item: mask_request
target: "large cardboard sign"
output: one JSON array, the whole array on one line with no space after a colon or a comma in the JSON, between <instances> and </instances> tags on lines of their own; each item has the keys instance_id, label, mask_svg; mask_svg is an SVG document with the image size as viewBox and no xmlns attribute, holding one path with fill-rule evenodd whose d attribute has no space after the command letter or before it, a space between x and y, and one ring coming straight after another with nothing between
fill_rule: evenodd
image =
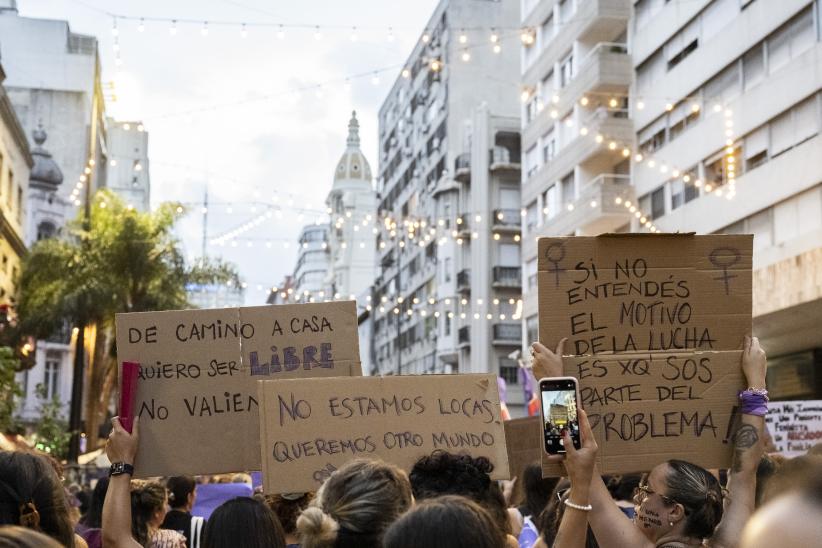
<instances>
[{"instance_id":1,"label":"large cardboard sign","mask_svg":"<svg viewBox=\"0 0 822 548\"><path fill-rule=\"evenodd\" d=\"M815 445L822 443L822 400L790 401L769 402L768 413L766 417L766 424L770 432L773 442L779 453L789 457L794 457L803 454Z\"/></svg>"},{"instance_id":2,"label":"large cardboard sign","mask_svg":"<svg viewBox=\"0 0 822 548\"><path fill-rule=\"evenodd\" d=\"M682 458L706 467L724 467L730 464L736 395L744 383L740 363L743 338L751 332L751 278L752 236L616 234L596 237L541 238L539 242L538 276L540 341L552 349L562 337L566 337L564 373L580 380L582 407L587 411L599 444L599 465L602 473L644 471L669 458ZM546 476L563 474L562 467L546 463L543 452L543 469Z\"/></svg>"},{"instance_id":3,"label":"large cardboard sign","mask_svg":"<svg viewBox=\"0 0 822 548\"><path fill-rule=\"evenodd\" d=\"M509 474L504 429L502 424L496 378L488 374L463 374L459 375L436 375L263 381L259 383L259 399L261 407L259 430L261 440L264 487L266 493L300 492L314 490L344 463L359 457L378 458L409 470L419 458L439 449L451 452L464 452L489 458L494 465L493 479L507 479Z\"/></svg>"},{"instance_id":4,"label":"large cardboard sign","mask_svg":"<svg viewBox=\"0 0 822 548\"><path fill-rule=\"evenodd\" d=\"M120 314L116 315L118 362L135 361L141 364L134 413L140 417L141 441L135 467L138 476L220 473L260 469L259 412L256 382L261 379L278 379L361 375L355 306L353 302Z\"/></svg>"}]
</instances>

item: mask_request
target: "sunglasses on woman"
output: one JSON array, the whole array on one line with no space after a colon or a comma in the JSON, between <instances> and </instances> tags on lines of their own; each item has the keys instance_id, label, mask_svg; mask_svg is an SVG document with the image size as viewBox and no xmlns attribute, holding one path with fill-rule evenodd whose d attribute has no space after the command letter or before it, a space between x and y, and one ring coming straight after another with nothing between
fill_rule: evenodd
<instances>
[{"instance_id":1,"label":"sunglasses on woman","mask_svg":"<svg viewBox=\"0 0 822 548\"><path fill-rule=\"evenodd\" d=\"M656 494L663 500L663 502L669 505L677 504L677 501L670 497L669 497L651 489L648 484L638 484L638 492L635 496L638 502L644 501L649 495Z\"/></svg>"}]
</instances>

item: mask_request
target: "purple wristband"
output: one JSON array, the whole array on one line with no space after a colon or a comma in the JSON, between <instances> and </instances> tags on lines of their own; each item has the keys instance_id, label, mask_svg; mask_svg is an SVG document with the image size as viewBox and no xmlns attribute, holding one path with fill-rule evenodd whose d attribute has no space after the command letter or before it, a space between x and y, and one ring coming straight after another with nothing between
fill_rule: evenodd
<instances>
[{"instance_id":1,"label":"purple wristband","mask_svg":"<svg viewBox=\"0 0 822 548\"><path fill-rule=\"evenodd\" d=\"M750 392L751 391L741 391L738 395L741 404L740 413L749 415L760 416L766 416L768 411L767 404L767 399L764 395Z\"/></svg>"}]
</instances>

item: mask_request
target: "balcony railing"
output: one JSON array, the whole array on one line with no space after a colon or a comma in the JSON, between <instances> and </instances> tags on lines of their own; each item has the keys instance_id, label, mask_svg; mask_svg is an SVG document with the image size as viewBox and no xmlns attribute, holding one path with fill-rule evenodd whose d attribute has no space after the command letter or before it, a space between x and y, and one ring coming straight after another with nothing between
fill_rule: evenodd
<instances>
[{"instance_id":1,"label":"balcony railing","mask_svg":"<svg viewBox=\"0 0 822 548\"><path fill-rule=\"evenodd\" d=\"M495 266L492 271L493 281L493 285L499 287L521 287L521 267L503 266Z\"/></svg>"},{"instance_id":2,"label":"balcony railing","mask_svg":"<svg viewBox=\"0 0 822 548\"><path fill-rule=\"evenodd\" d=\"M520 210L514 209L497 209L493 211L493 225L501 227L514 227L519 228L521 223L521 217Z\"/></svg>"},{"instance_id":3,"label":"balcony railing","mask_svg":"<svg viewBox=\"0 0 822 548\"><path fill-rule=\"evenodd\" d=\"M510 344L508 343L517 345L521 344L522 332L522 324L493 324L493 340L495 343Z\"/></svg>"},{"instance_id":4,"label":"balcony railing","mask_svg":"<svg viewBox=\"0 0 822 548\"><path fill-rule=\"evenodd\" d=\"M494 146L490 151L490 170L505 168L518 169L520 168L520 152L517 150L512 151L511 149L501 146Z\"/></svg>"},{"instance_id":5,"label":"balcony railing","mask_svg":"<svg viewBox=\"0 0 822 548\"><path fill-rule=\"evenodd\" d=\"M458 154L455 160L454 180L465 182L470 181L471 161L471 156L469 152Z\"/></svg>"},{"instance_id":6,"label":"balcony railing","mask_svg":"<svg viewBox=\"0 0 822 548\"><path fill-rule=\"evenodd\" d=\"M457 290L461 292L464 291L470 291L470 287L471 283L470 278L470 269L464 269L458 272L456 280Z\"/></svg>"},{"instance_id":7,"label":"balcony railing","mask_svg":"<svg viewBox=\"0 0 822 548\"><path fill-rule=\"evenodd\" d=\"M465 345L470 344L471 337L470 336L470 326L464 326L459 328L458 333L458 343L461 345Z\"/></svg>"}]
</instances>

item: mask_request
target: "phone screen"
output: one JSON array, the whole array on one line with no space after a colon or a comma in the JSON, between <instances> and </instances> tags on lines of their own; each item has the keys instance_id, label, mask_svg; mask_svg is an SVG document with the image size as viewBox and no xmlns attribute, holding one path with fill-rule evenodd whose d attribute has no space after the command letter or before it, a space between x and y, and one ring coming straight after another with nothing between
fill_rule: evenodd
<instances>
[{"instance_id":1,"label":"phone screen","mask_svg":"<svg viewBox=\"0 0 822 548\"><path fill-rule=\"evenodd\" d=\"M577 393L576 384L573 380L559 379L545 380L540 383L545 450L551 454L561 453L565 452L562 435L565 430L569 431L575 447L580 448L579 427L577 415Z\"/></svg>"}]
</instances>

